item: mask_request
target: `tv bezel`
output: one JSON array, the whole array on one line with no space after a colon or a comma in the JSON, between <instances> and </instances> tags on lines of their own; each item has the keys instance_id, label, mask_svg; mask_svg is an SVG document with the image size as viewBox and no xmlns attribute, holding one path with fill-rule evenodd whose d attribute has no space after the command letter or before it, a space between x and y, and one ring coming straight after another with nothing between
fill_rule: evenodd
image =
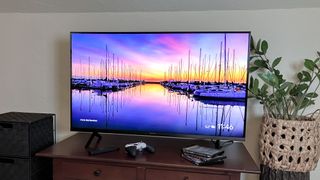
<instances>
[{"instance_id":1,"label":"tv bezel","mask_svg":"<svg viewBox=\"0 0 320 180\"><path fill-rule=\"evenodd\" d=\"M70 52L69 58L70 64L70 92L70 131L87 132L96 132L110 134L130 135L143 136L148 136L163 137L172 138L191 139L214 140L225 140L244 141L246 137L247 114L248 106L247 108L248 100L248 92L249 70L249 59L250 51L251 31L145 31L147 32L139 31L132 31L128 32L124 31L99 32L89 31L70 31L70 40L69 44ZM244 124L244 128L243 137L229 136L211 136L203 135L183 134L165 133L145 132L137 131L115 130L104 129L86 128L76 128L72 126L72 90L71 86L72 82L72 35L75 34L180 34L183 33L218 33L248 33L248 52L247 67L246 88L245 109Z\"/></svg>"}]
</instances>

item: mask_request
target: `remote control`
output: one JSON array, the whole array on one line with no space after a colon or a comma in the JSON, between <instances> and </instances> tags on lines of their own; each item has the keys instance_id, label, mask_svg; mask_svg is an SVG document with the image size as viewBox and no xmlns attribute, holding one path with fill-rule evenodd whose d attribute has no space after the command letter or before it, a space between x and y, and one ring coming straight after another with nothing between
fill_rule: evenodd
<instances>
[{"instance_id":1,"label":"remote control","mask_svg":"<svg viewBox=\"0 0 320 180\"><path fill-rule=\"evenodd\" d=\"M155 148L143 142L136 142L138 143L134 143L126 144L125 147L126 152L127 150L128 155L130 155L132 157L136 157L137 153L138 152L144 150L149 151L147 152L153 153L155 152Z\"/></svg>"},{"instance_id":2,"label":"remote control","mask_svg":"<svg viewBox=\"0 0 320 180\"><path fill-rule=\"evenodd\" d=\"M87 150L89 155L95 155L105 153L114 151L119 150L119 148L114 146L109 146L111 147L104 147L92 148L88 148Z\"/></svg>"}]
</instances>

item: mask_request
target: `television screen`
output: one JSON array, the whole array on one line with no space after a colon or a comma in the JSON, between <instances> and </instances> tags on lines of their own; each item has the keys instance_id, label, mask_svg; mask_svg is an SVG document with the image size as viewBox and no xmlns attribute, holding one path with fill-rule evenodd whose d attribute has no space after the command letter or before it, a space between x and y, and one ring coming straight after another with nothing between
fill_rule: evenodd
<instances>
[{"instance_id":1,"label":"television screen","mask_svg":"<svg viewBox=\"0 0 320 180\"><path fill-rule=\"evenodd\" d=\"M250 32L126 32L71 32L71 39L71 130L82 131L91 131L117 133L147 134L169 136L181 136L205 138L232 139L240 140L245 137L248 60Z\"/></svg>"}]
</instances>

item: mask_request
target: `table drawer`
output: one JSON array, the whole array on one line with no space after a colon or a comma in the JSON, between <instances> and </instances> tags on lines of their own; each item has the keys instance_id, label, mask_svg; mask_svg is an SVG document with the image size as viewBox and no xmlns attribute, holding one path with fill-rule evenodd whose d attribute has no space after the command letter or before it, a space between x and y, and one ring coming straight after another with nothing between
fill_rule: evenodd
<instances>
[{"instance_id":1,"label":"table drawer","mask_svg":"<svg viewBox=\"0 0 320 180\"><path fill-rule=\"evenodd\" d=\"M181 171L162 170L152 169L147 169L146 172L146 180L228 180L230 179L229 175L216 174L202 173L185 172Z\"/></svg>"},{"instance_id":2,"label":"table drawer","mask_svg":"<svg viewBox=\"0 0 320 180\"><path fill-rule=\"evenodd\" d=\"M136 168L130 167L115 166L96 163L96 164L81 162L62 161L58 162L55 162L54 169L54 180L100 180L98 179L105 180L136 180Z\"/></svg>"}]
</instances>

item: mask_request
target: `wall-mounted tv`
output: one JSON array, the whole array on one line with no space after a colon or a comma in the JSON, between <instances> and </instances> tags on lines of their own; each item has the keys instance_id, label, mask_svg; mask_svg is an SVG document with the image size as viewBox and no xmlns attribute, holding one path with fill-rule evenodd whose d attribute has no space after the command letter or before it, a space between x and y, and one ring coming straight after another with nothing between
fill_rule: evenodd
<instances>
[{"instance_id":1,"label":"wall-mounted tv","mask_svg":"<svg viewBox=\"0 0 320 180\"><path fill-rule=\"evenodd\" d=\"M78 131L135 134L184 137L243 140L245 136L247 100L247 81L250 32L71 32L70 42L71 62L71 130Z\"/></svg>"}]
</instances>

